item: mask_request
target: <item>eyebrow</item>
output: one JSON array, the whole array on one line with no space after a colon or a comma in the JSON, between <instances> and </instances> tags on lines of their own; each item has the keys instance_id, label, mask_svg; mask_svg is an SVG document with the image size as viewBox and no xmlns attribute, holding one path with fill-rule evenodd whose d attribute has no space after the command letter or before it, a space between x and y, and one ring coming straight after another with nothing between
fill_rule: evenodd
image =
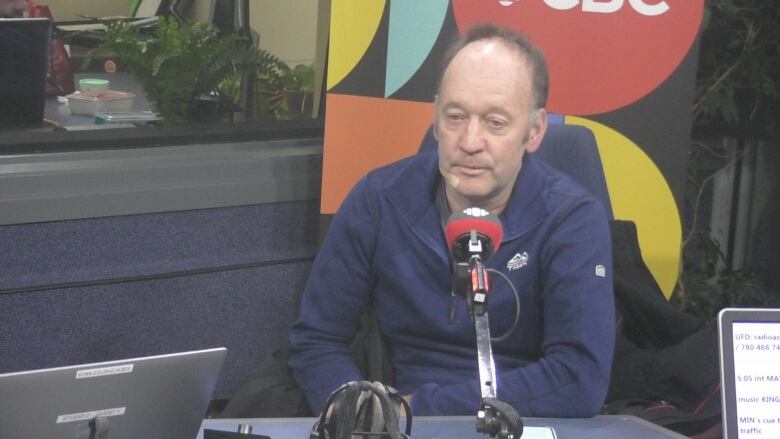
<instances>
[{"instance_id":1,"label":"eyebrow","mask_svg":"<svg viewBox=\"0 0 780 439\"><path fill-rule=\"evenodd\" d=\"M463 106L459 104L456 102L448 102L441 107L441 110L444 111L452 109L463 109Z\"/></svg>"},{"instance_id":2,"label":"eyebrow","mask_svg":"<svg viewBox=\"0 0 780 439\"><path fill-rule=\"evenodd\" d=\"M492 106L487 109L487 111L481 114L493 114L493 113L502 115L508 118L514 118L511 113L504 109L503 107ZM451 110L449 109L454 109L465 110L464 106L456 102L448 102L441 107L442 111Z\"/></svg>"}]
</instances>

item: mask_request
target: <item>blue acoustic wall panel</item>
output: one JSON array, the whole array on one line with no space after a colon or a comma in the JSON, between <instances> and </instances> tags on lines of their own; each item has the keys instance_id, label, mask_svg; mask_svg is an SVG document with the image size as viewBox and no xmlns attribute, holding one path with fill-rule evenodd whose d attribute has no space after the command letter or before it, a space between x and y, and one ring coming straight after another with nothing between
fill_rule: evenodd
<instances>
[{"instance_id":1,"label":"blue acoustic wall panel","mask_svg":"<svg viewBox=\"0 0 780 439\"><path fill-rule=\"evenodd\" d=\"M0 344L0 371L22 370L125 358L223 346L228 347L228 356L216 390L216 396L230 396L249 370L273 350L286 341L287 331L295 315L299 296L311 263L302 262L178 277L95 286L9 294L2 296Z\"/></svg>"},{"instance_id":2,"label":"blue acoustic wall panel","mask_svg":"<svg viewBox=\"0 0 780 439\"><path fill-rule=\"evenodd\" d=\"M230 396L248 371L273 350L286 342L288 328L294 318L299 296L305 283L318 242L319 201L307 201L168 213L126 216L0 227L0 373L222 346L230 351L215 395Z\"/></svg>"},{"instance_id":3,"label":"blue acoustic wall panel","mask_svg":"<svg viewBox=\"0 0 780 439\"><path fill-rule=\"evenodd\" d=\"M271 261L313 255L317 247L319 204L316 200L165 213L134 215L6 226L0 227L0 292L24 288L36 288L67 283L150 276L174 272Z\"/></svg>"}]
</instances>

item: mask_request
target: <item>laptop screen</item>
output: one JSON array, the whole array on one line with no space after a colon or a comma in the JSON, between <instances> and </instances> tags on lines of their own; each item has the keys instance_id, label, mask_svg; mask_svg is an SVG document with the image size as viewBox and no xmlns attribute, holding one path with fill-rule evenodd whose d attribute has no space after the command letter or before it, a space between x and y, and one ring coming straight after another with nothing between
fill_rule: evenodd
<instances>
[{"instance_id":1,"label":"laptop screen","mask_svg":"<svg viewBox=\"0 0 780 439\"><path fill-rule=\"evenodd\" d=\"M198 351L14 373L0 375L0 438L87 439L91 437L107 437L111 439L195 439L205 414L226 353L225 347Z\"/></svg>"},{"instance_id":2,"label":"laptop screen","mask_svg":"<svg viewBox=\"0 0 780 439\"><path fill-rule=\"evenodd\" d=\"M724 439L750 439L780 438L780 309L731 309L723 309L718 315L720 343L723 425Z\"/></svg>"},{"instance_id":3,"label":"laptop screen","mask_svg":"<svg viewBox=\"0 0 780 439\"><path fill-rule=\"evenodd\" d=\"M51 23L48 19L34 18L0 19L0 128L32 127L40 125L43 119L47 76L51 37Z\"/></svg>"}]
</instances>

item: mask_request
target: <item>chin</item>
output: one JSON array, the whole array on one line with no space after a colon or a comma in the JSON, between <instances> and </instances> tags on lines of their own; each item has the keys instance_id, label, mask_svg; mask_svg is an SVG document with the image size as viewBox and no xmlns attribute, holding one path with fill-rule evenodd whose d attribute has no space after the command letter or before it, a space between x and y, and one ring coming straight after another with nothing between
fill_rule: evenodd
<instances>
[{"instance_id":1,"label":"chin","mask_svg":"<svg viewBox=\"0 0 780 439\"><path fill-rule=\"evenodd\" d=\"M480 207L483 201L485 201L488 197L488 193L483 190L458 190L457 192L459 196L469 202L471 206Z\"/></svg>"}]
</instances>

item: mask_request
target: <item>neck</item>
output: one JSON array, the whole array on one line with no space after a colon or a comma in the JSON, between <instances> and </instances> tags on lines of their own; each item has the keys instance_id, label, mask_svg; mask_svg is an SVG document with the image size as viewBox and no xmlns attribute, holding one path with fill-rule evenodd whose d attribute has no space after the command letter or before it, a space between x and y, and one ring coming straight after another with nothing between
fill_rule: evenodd
<instances>
[{"instance_id":1,"label":"neck","mask_svg":"<svg viewBox=\"0 0 780 439\"><path fill-rule=\"evenodd\" d=\"M471 207L477 207L485 210L497 216L504 210L508 201L511 191L509 191L505 194L500 194L499 196L486 199L473 199L460 196L450 186L445 186L445 193L449 207L451 212L458 212Z\"/></svg>"}]
</instances>

